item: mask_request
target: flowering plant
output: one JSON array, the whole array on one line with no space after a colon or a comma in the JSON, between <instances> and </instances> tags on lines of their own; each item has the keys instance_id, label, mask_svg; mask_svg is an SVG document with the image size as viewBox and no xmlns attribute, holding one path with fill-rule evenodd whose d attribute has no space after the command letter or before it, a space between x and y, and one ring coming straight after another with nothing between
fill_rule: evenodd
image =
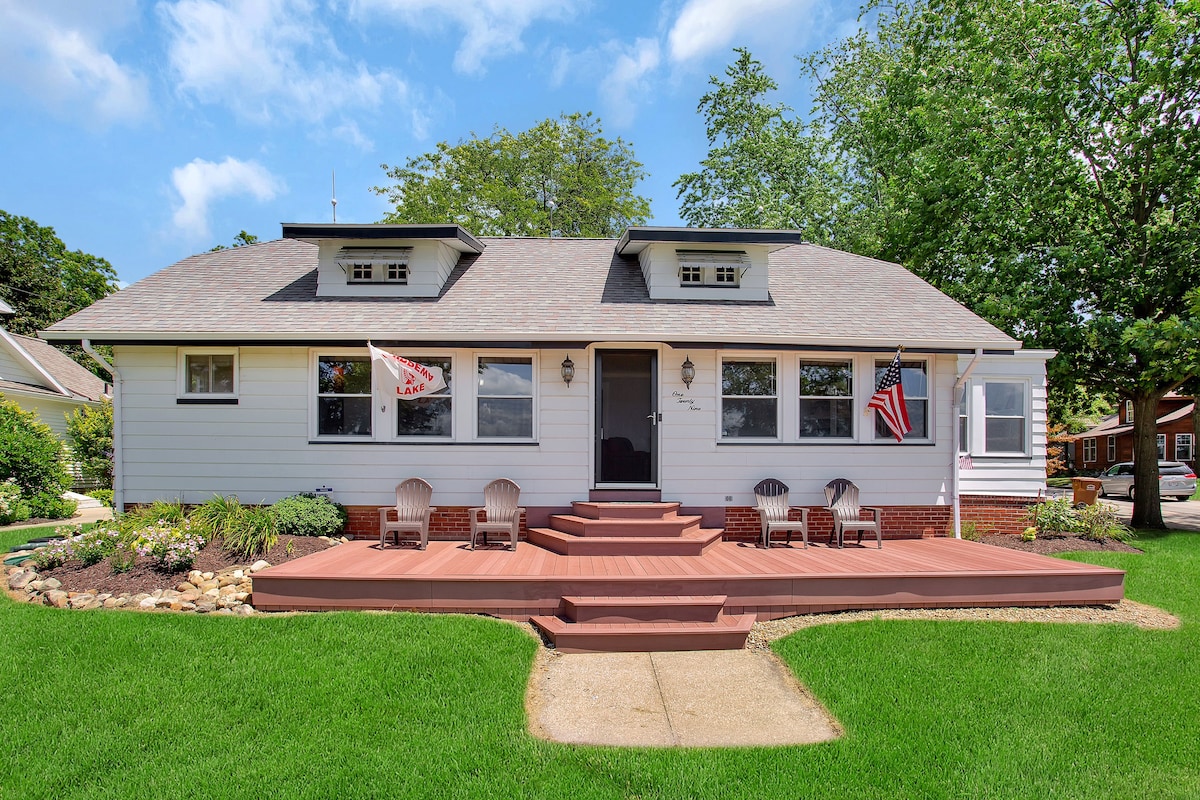
<instances>
[{"instance_id":1,"label":"flowering plant","mask_svg":"<svg viewBox=\"0 0 1200 800\"><path fill-rule=\"evenodd\" d=\"M177 525L172 525L160 519L156 524L135 531L132 535L135 539L135 549L139 555L152 557L157 561L159 566L170 571L181 571L191 567L200 550L206 546L207 540L198 528L194 528L187 520Z\"/></svg>"}]
</instances>

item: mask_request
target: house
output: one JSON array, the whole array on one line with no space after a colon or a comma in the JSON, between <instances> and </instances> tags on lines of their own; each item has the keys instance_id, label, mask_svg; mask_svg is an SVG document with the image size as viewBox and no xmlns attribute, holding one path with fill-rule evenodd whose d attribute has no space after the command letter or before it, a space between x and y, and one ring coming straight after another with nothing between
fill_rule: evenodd
<instances>
[{"instance_id":1,"label":"house","mask_svg":"<svg viewBox=\"0 0 1200 800\"><path fill-rule=\"evenodd\" d=\"M270 502L292 493L321 489L349 508L353 535L377 535L378 514L400 480L419 475L434 485L433 539L466 538L466 508L479 504L485 483L503 476L519 482L529 528L580 500L672 500L734 539L753 540L758 530L752 488L762 477L778 477L790 485L792 503L823 508L825 483L840 476L856 481L866 504L883 507L885 538L944 535L960 517L1006 532L1022 528L1021 514L1045 487L1047 350L1030 350L898 265L804 243L795 231L631 227L618 239L477 238L457 225L285 224L279 240L189 257L53 325L42 334L50 341L113 345L117 502L127 506L169 497L197 504L216 494L236 494L245 502ZM367 342L444 372L448 386L436 394L411 401L374 391ZM899 443L865 406L899 346L911 431Z\"/></svg>"},{"instance_id":2,"label":"house","mask_svg":"<svg viewBox=\"0 0 1200 800\"><path fill-rule=\"evenodd\" d=\"M106 395L107 384L49 343L41 339L10 333L0 324L0 393L27 411L33 412L63 440L67 440L67 419L77 408L97 406ZM15 312L0 300L0 319Z\"/></svg>"},{"instance_id":3,"label":"house","mask_svg":"<svg viewBox=\"0 0 1200 800\"><path fill-rule=\"evenodd\" d=\"M1102 472L1114 464L1133 460L1133 433L1134 413L1132 401L1124 401L1118 408L1118 413L1107 417L1094 427L1082 433L1072 436L1072 463L1077 470ZM1196 446L1194 428L1195 398L1169 393L1159 401L1156 420L1158 457L1162 460L1181 461L1196 467Z\"/></svg>"}]
</instances>

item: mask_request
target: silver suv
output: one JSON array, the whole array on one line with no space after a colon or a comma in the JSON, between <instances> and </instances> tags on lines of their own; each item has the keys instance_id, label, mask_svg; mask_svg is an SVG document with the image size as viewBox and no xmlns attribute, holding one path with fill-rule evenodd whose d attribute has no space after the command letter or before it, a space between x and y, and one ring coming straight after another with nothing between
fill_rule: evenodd
<instances>
[{"instance_id":1,"label":"silver suv","mask_svg":"<svg viewBox=\"0 0 1200 800\"><path fill-rule=\"evenodd\" d=\"M1160 485L1160 497L1173 496L1182 501L1187 500L1195 493L1197 486L1197 476L1192 468L1182 462L1159 461ZM1132 462L1123 462L1114 465L1099 476L1101 484L1101 495L1106 497L1121 496L1133 500L1135 496L1134 483L1134 466Z\"/></svg>"}]
</instances>

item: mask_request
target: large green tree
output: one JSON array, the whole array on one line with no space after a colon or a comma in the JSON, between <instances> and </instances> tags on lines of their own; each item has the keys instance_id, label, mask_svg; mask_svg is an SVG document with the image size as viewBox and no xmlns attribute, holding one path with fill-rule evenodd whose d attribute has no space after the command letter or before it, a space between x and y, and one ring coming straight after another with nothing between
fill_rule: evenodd
<instances>
[{"instance_id":1,"label":"large green tree","mask_svg":"<svg viewBox=\"0 0 1200 800\"><path fill-rule=\"evenodd\" d=\"M116 290L116 272L106 260L78 250L70 251L51 228L38 225L34 220L0 210L0 296L16 313L3 323L12 332L30 335L91 304Z\"/></svg>"},{"instance_id":2,"label":"large green tree","mask_svg":"<svg viewBox=\"0 0 1200 800\"><path fill-rule=\"evenodd\" d=\"M645 176L642 164L635 160L631 145L620 139L604 139L599 118L577 113L546 120L516 135L498 126L490 137L439 143L435 151L408 159L403 166L381 165L395 184L373 188L376 193L387 196L396 208L382 220L389 223L458 223L477 235L592 237L617 237L627 226L645 224L649 215L649 200L635 193L635 184Z\"/></svg>"}]
</instances>

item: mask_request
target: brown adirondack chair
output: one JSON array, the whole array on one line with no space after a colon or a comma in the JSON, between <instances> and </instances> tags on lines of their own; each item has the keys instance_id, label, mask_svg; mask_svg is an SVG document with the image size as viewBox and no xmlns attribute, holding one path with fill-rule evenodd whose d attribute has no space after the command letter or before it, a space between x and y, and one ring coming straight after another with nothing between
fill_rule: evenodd
<instances>
[{"instance_id":1,"label":"brown adirondack chair","mask_svg":"<svg viewBox=\"0 0 1200 800\"><path fill-rule=\"evenodd\" d=\"M478 534L482 533L485 546L489 532L510 534L511 550L516 550L519 533L521 516L526 510L518 506L520 487L513 481L506 479L497 479L489 483L484 490L484 506L469 509L469 513L471 536L469 548L474 551Z\"/></svg>"},{"instance_id":2,"label":"brown adirondack chair","mask_svg":"<svg viewBox=\"0 0 1200 800\"><path fill-rule=\"evenodd\" d=\"M760 481L754 488L756 499L756 509L760 515L762 547L769 549L771 533L775 531L784 531L787 535L786 541L789 545L793 531L801 531L805 549L808 547L808 539L807 508L789 506L788 499L789 487L777 479L771 478ZM794 509L800 512L800 520L789 520L790 512Z\"/></svg>"},{"instance_id":3,"label":"brown adirondack chair","mask_svg":"<svg viewBox=\"0 0 1200 800\"><path fill-rule=\"evenodd\" d=\"M380 524L380 548L385 547L388 533L394 533L396 546L400 546L401 533L414 533L419 537L418 550L425 550L428 544L430 516L433 510L429 503L432 495L432 485L420 478L410 478L397 485L395 494L396 505L379 508ZM396 520L388 520L389 512L395 510Z\"/></svg>"},{"instance_id":4,"label":"brown adirondack chair","mask_svg":"<svg viewBox=\"0 0 1200 800\"><path fill-rule=\"evenodd\" d=\"M844 547L844 536L846 530L858 531L858 544L864 531L874 531L877 537L877 547L882 549L881 510L873 507L860 507L859 502L859 489L854 483L843 477L830 481L824 489L830 511L833 517L833 532L830 539L831 546L836 537L839 549ZM862 519L863 512L869 512L873 519Z\"/></svg>"}]
</instances>

